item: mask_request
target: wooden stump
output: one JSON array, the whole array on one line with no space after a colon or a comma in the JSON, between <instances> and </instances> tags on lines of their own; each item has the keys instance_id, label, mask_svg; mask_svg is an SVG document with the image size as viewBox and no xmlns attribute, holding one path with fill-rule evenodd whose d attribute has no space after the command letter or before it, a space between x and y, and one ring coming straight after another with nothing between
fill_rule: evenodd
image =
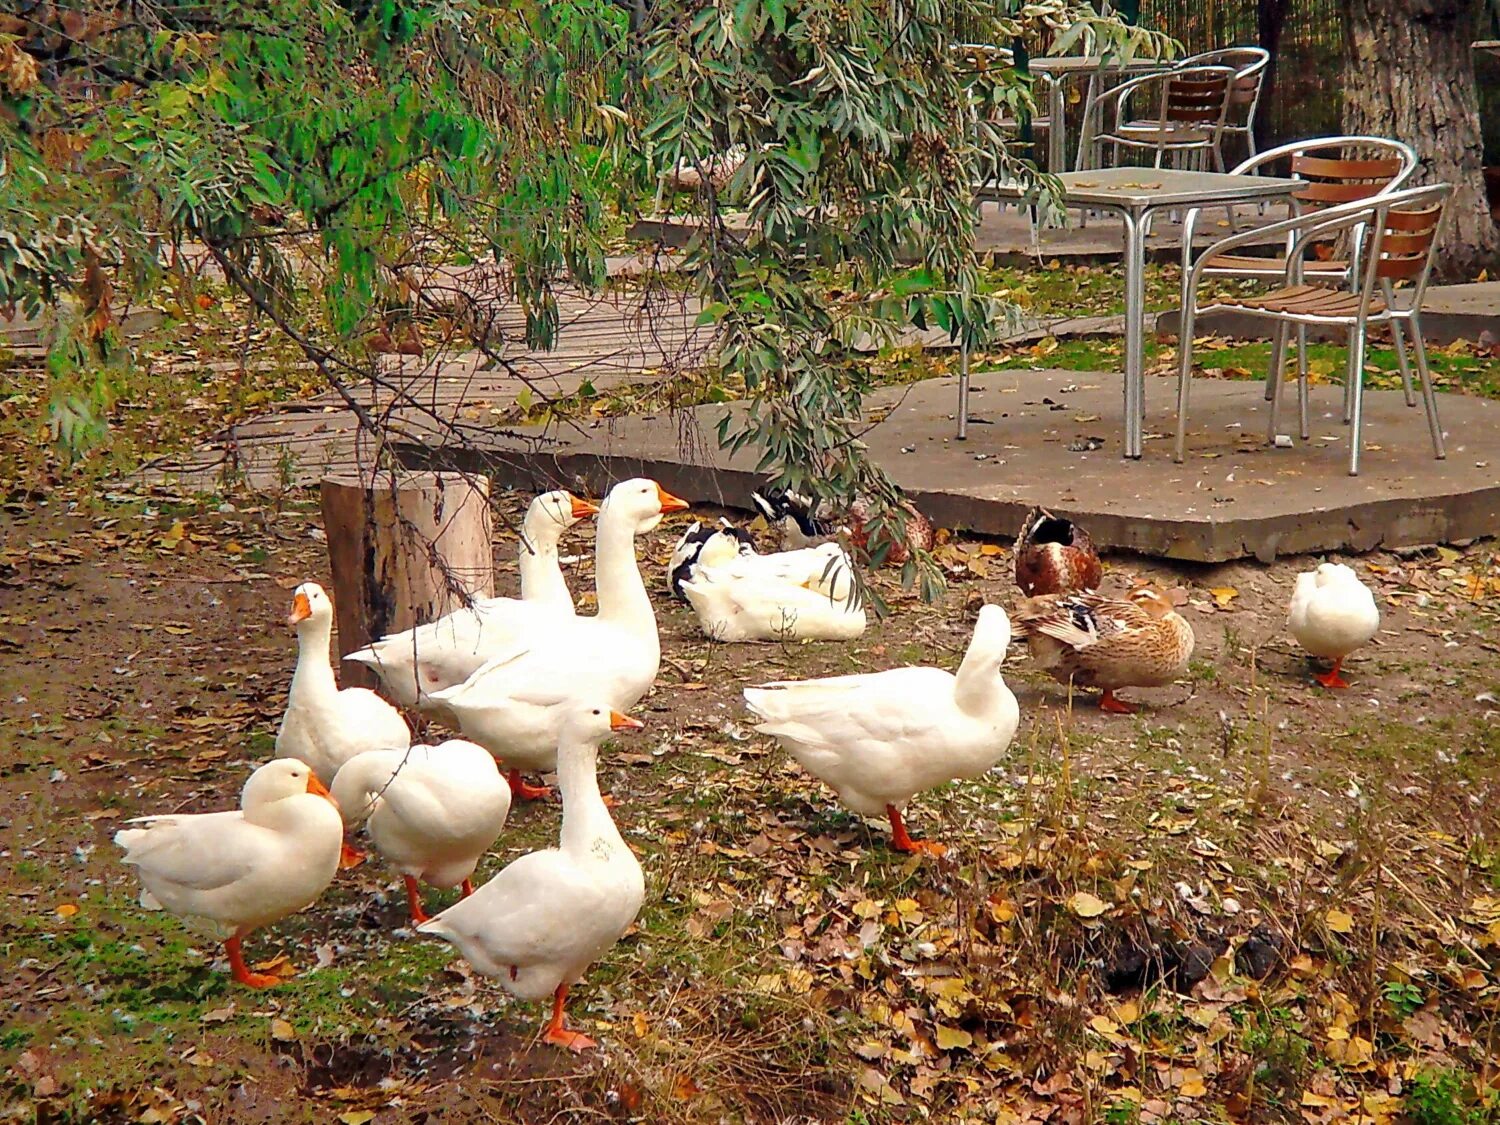
<instances>
[{"instance_id":1,"label":"wooden stump","mask_svg":"<svg viewBox=\"0 0 1500 1125\"><path fill-rule=\"evenodd\" d=\"M494 586L488 478L454 472L403 472L395 480L383 473L372 484L356 476L331 476L321 480L321 503L330 561L340 658L381 636L431 621L465 604L464 592L475 598L491 597ZM341 670L343 684L373 686L378 679L363 666L351 665Z\"/></svg>"}]
</instances>

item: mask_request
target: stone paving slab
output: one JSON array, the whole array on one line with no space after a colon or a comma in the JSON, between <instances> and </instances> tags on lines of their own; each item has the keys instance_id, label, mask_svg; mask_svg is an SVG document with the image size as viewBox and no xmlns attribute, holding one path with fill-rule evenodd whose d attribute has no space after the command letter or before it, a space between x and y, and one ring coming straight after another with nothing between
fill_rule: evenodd
<instances>
[{"instance_id":1,"label":"stone paving slab","mask_svg":"<svg viewBox=\"0 0 1500 1125\"><path fill-rule=\"evenodd\" d=\"M1028 506L1039 503L1084 522L1102 546L1200 562L1459 540L1500 532L1500 402L1443 394L1439 399L1450 448L1446 462L1433 459L1421 410L1407 408L1399 392L1368 392L1365 465L1361 477L1346 475L1348 429L1340 422L1340 389L1313 387L1313 441L1286 449L1265 446L1263 383L1201 379L1195 386L1188 461L1178 466L1169 457L1174 381L1154 378L1149 387L1146 456L1135 463L1119 457L1121 396L1118 376L1058 371L1008 371L975 375L969 441L954 439L955 380L943 379L883 391L868 400L873 423L863 440L935 523L1003 537L1013 536ZM564 482L599 493L610 480L646 473L689 500L745 508L757 477L754 454L727 455L712 438L728 406L711 406L675 415L607 420L566 432L521 429L504 436L478 428L464 430L461 442L434 443L425 434L397 445L398 456L414 466L490 472L500 484L535 489Z\"/></svg>"}]
</instances>

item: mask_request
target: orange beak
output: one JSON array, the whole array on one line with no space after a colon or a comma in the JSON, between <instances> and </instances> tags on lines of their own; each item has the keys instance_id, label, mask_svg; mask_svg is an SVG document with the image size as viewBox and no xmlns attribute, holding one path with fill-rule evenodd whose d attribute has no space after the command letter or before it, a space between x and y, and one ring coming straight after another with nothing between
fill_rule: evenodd
<instances>
[{"instance_id":1,"label":"orange beak","mask_svg":"<svg viewBox=\"0 0 1500 1125\"><path fill-rule=\"evenodd\" d=\"M611 710L610 717L611 731L635 731L643 729L645 724L641 720Z\"/></svg>"},{"instance_id":2,"label":"orange beak","mask_svg":"<svg viewBox=\"0 0 1500 1125\"><path fill-rule=\"evenodd\" d=\"M672 512L685 510L690 507L689 503L667 492L658 484L657 488L660 507L663 514Z\"/></svg>"},{"instance_id":3,"label":"orange beak","mask_svg":"<svg viewBox=\"0 0 1500 1125\"><path fill-rule=\"evenodd\" d=\"M588 500L569 494L571 505L571 514L574 519L582 519L596 514L600 511L599 506Z\"/></svg>"},{"instance_id":4,"label":"orange beak","mask_svg":"<svg viewBox=\"0 0 1500 1125\"><path fill-rule=\"evenodd\" d=\"M295 594L291 613L287 619L287 624L292 627L309 618L312 614L310 603L306 594L300 592Z\"/></svg>"},{"instance_id":5,"label":"orange beak","mask_svg":"<svg viewBox=\"0 0 1500 1125\"><path fill-rule=\"evenodd\" d=\"M309 772L309 775L306 789L309 794L323 797L336 805L330 791L319 779L314 773Z\"/></svg>"}]
</instances>

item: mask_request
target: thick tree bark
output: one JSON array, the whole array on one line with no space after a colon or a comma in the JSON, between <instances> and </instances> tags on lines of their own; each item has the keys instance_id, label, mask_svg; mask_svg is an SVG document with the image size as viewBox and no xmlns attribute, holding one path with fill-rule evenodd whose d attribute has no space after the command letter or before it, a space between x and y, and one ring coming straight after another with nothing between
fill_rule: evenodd
<instances>
[{"instance_id":1,"label":"thick tree bark","mask_svg":"<svg viewBox=\"0 0 1500 1125\"><path fill-rule=\"evenodd\" d=\"M1267 109L1274 101L1277 79L1280 42L1290 0L1257 0L1257 24L1259 45L1269 53L1270 57L1263 83L1260 108L1255 126L1257 146L1263 150L1269 147L1268 140L1270 127Z\"/></svg>"},{"instance_id":2,"label":"thick tree bark","mask_svg":"<svg viewBox=\"0 0 1500 1125\"><path fill-rule=\"evenodd\" d=\"M1454 185L1449 217L1438 252L1434 275L1449 280L1469 280L1482 269L1500 266L1500 232L1486 204L1482 172L1482 141L1477 104L1477 87L1471 47L1483 0L1345 0L1345 43L1346 67L1343 117L1345 132L1391 137L1413 145L1421 161L1415 183L1447 182Z\"/></svg>"}]
</instances>

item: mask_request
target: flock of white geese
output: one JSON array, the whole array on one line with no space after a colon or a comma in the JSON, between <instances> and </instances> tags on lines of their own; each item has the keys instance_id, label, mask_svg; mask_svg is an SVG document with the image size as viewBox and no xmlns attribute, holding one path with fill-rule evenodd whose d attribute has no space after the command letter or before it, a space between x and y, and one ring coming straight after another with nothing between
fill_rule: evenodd
<instances>
[{"instance_id":1,"label":"flock of white geese","mask_svg":"<svg viewBox=\"0 0 1500 1125\"><path fill-rule=\"evenodd\" d=\"M339 871L364 857L347 838L363 827L368 845L403 878L416 931L450 941L476 970L524 1000L554 999L545 1041L579 1051L593 1044L563 1018L568 988L631 927L645 898L642 869L614 824L595 769L602 741L643 726L627 712L652 688L661 658L656 616L636 559L635 539L688 505L648 479L617 484L600 507L559 490L535 498L520 534L521 598L490 598L350 655L377 672L388 699L442 719L464 735L437 745L412 745L408 723L387 698L363 688L339 689L330 660L334 606L316 583L296 588L290 618L300 649L273 760L248 778L237 811L138 817L114 837L143 884L141 904L207 924L223 942L234 980L255 988L281 983L247 967L240 944L248 933L313 904ZM1011 617L999 605L984 605L956 674L928 666L744 688L745 703L767 733L859 815L888 818L896 849L941 854L941 845L909 836L901 812L913 795L954 780L978 777L1002 759L1018 727L1019 708L1000 671L1012 639ZM863 632L865 618L848 556L836 542L762 556L734 528L693 526L678 544L667 578L691 602L707 635L722 640L846 638ZM1166 682L1183 673L1193 634L1165 597L1149 588L1118 599L1066 588L1027 598L1015 618L1039 663L1059 679L1103 690L1106 707L1119 687ZM1310 653L1336 661L1324 684L1339 687L1338 661L1372 637L1380 620L1370 593L1347 567L1324 564L1297 582L1288 625ZM545 796L523 774L555 771L563 802L559 846L521 856L476 889L472 873L501 834L513 799ZM1099 572L1091 544L1049 515L1028 525L1016 557L1024 588ZM566 528L597 513L596 615L578 616L559 564L559 542ZM430 918L423 907L421 884L463 890L458 902Z\"/></svg>"}]
</instances>

